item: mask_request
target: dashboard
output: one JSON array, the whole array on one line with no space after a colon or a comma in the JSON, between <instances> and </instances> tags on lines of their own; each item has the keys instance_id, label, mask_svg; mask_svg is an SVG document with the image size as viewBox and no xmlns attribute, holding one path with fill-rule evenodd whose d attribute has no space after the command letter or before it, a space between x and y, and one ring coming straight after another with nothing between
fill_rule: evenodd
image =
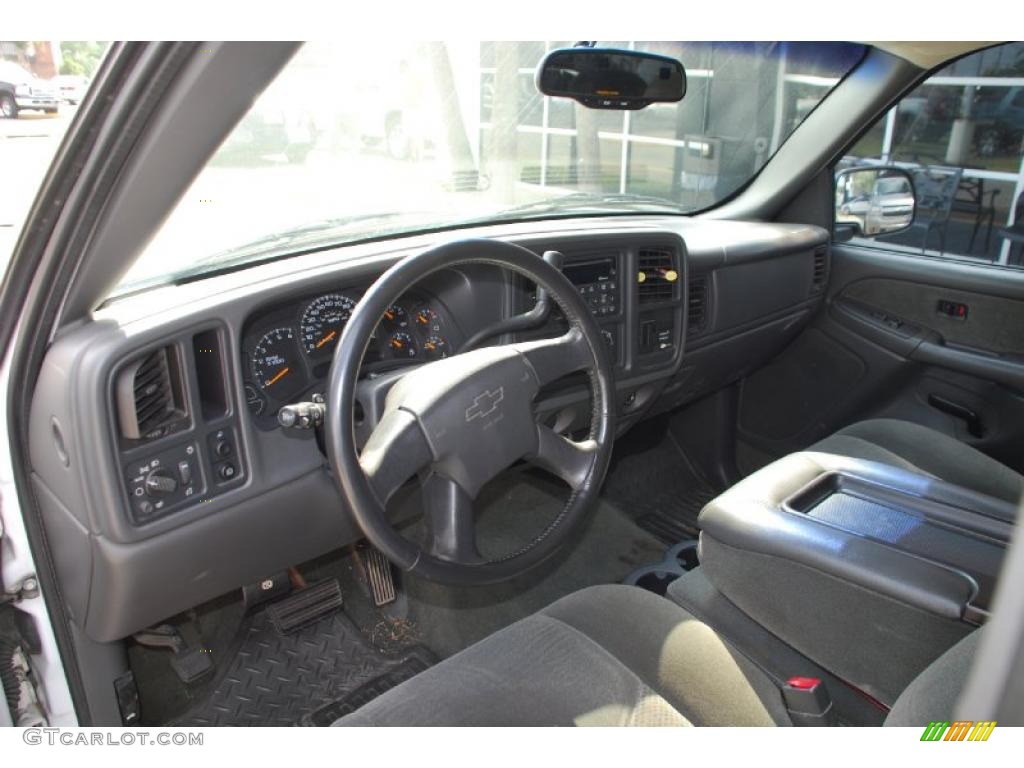
<instances>
[{"instance_id":1,"label":"dashboard","mask_svg":"<svg viewBox=\"0 0 1024 768\"><path fill-rule=\"evenodd\" d=\"M334 351L350 316L365 288L342 288L295 299L258 311L247 321L241 344L243 383L246 408L260 429L273 429L276 425L276 415L282 406L318 392L322 394ZM465 339L441 299L421 292L413 292L401 298L385 312L364 356L364 372L380 372L446 358L457 351Z\"/></svg>"},{"instance_id":2,"label":"dashboard","mask_svg":"<svg viewBox=\"0 0 1024 768\"><path fill-rule=\"evenodd\" d=\"M283 429L275 421L280 407L323 392L333 353L355 304L379 275L406 255L436 244L437 234L339 247L147 292L115 302L53 341L43 362L28 419L33 479L67 609L86 635L97 641L113 641L272 573L357 541L362 535L350 511L345 509L315 430ZM554 249L563 255L563 272L589 306L614 361L617 432L734 383L778 354L808 323L823 301L829 259L826 230L812 226L645 216L490 226L461 235L506 238L538 254ZM488 264L474 263L434 273L409 289L384 315L366 352L356 400L356 429L371 429L388 381L401 375L402 368L444 358L536 304L536 288L525 279ZM571 376L540 392L534 417L566 435L588 428L590 395L586 376ZM481 343L499 343L555 335L565 323L554 311L541 326L492 335Z\"/></svg>"}]
</instances>

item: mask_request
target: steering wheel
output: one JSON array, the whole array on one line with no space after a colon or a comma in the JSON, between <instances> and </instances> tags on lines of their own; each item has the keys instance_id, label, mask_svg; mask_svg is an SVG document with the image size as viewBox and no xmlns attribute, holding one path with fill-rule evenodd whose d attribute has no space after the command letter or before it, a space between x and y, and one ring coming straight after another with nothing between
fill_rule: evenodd
<instances>
[{"instance_id":1,"label":"steering wheel","mask_svg":"<svg viewBox=\"0 0 1024 768\"><path fill-rule=\"evenodd\" d=\"M325 425L327 454L344 499L367 539L395 564L426 579L451 584L486 584L513 578L547 559L565 542L597 496L608 467L613 442L614 384L610 360L600 330L574 286L559 270L525 248L498 240L470 239L447 244L407 257L388 270L371 286L351 314L335 352L329 376ZM354 407L359 370L372 335L385 311L416 282L441 269L482 262L519 273L546 290L568 319L570 329L561 337L482 348L420 366L403 376L388 392L381 417L360 452L355 439ZM488 481L522 458L562 479L572 490L564 509L532 543L496 559L485 559L478 553L472 501ZM536 421L532 403L541 387L568 374L585 370L590 377L592 412L588 439L575 443ZM387 500L415 473L420 477L427 539L421 547L394 530L386 511Z\"/></svg>"}]
</instances>

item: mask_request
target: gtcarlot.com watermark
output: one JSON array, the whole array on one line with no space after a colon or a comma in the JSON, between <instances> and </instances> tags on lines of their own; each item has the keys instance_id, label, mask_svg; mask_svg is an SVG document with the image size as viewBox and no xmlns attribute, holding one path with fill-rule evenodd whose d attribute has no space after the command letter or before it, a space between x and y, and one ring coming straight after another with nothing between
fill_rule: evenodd
<instances>
[{"instance_id":1,"label":"gtcarlot.com watermark","mask_svg":"<svg viewBox=\"0 0 1024 768\"><path fill-rule=\"evenodd\" d=\"M26 728L23 733L23 741L29 745L70 746L202 746L204 734L195 732L162 730L158 731L130 730L86 731L71 729L49 727L45 728Z\"/></svg>"}]
</instances>

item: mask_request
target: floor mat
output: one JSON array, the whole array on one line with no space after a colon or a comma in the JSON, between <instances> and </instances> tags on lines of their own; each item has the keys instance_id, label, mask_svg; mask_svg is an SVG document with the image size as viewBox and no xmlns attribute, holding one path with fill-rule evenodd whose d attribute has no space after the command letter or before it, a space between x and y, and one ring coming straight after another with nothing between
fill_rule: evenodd
<instances>
[{"instance_id":1,"label":"floor mat","mask_svg":"<svg viewBox=\"0 0 1024 768\"><path fill-rule=\"evenodd\" d=\"M372 691L379 693L432 664L436 660L425 648L415 647L393 656L384 655L372 647L363 635L343 613L336 613L292 634L280 635L275 631L265 611L259 611L243 624L233 657L223 668L209 696L172 725L180 726L291 726L316 722L315 713L322 713L320 721L327 717L331 706L339 706L360 690L365 697Z\"/></svg>"},{"instance_id":2,"label":"floor mat","mask_svg":"<svg viewBox=\"0 0 1024 768\"><path fill-rule=\"evenodd\" d=\"M429 668L431 664L419 656L413 655L395 665L391 669L357 688L340 699L330 703L303 717L302 725L329 727L340 718L353 712L404 681Z\"/></svg>"},{"instance_id":3,"label":"floor mat","mask_svg":"<svg viewBox=\"0 0 1024 768\"><path fill-rule=\"evenodd\" d=\"M673 544L698 534L697 518L704 505L720 493L694 469L686 455L669 433L660 434L655 440L638 428L616 443L615 457L601 494L633 519L637 525L667 544Z\"/></svg>"}]
</instances>

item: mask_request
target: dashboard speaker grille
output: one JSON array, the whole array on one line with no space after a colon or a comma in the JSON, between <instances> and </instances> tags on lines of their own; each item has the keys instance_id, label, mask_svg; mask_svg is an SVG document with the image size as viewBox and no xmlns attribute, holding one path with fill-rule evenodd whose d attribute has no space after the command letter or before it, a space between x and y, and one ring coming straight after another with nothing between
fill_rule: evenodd
<instances>
[{"instance_id":1,"label":"dashboard speaker grille","mask_svg":"<svg viewBox=\"0 0 1024 768\"><path fill-rule=\"evenodd\" d=\"M706 329L707 325L709 297L708 288L708 275L692 275L689 281L688 290L688 300L687 311L688 323L687 336L694 336Z\"/></svg>"},{"instance_id":2,"label":"dashboard speaker grille","mask_svg":"<svg viewBox=\"0 0 1024 768\"><path fill-rule=\"evenodd\" d=\"M676 285L678 281L678 274L673 251L666 249L640 249L638 253L638 269L639 273L638 298L640 304L667 302L673 300L676 296Z\"/></svg>"}]
</instances>

